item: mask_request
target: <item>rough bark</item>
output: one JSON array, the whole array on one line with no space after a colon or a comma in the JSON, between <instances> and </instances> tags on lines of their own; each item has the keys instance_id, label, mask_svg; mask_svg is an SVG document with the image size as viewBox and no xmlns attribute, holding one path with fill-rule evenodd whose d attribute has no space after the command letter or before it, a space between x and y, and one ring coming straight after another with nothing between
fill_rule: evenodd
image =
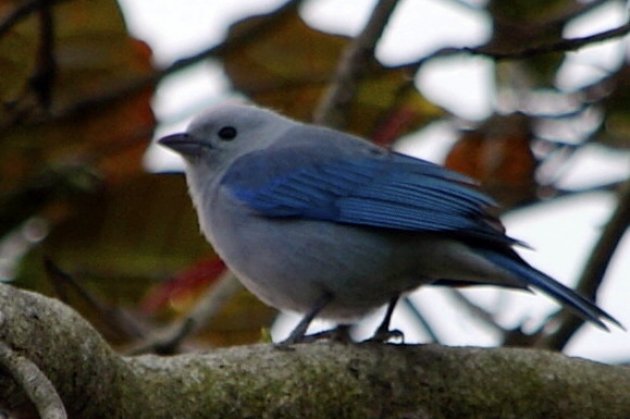
<instances>
[{"instance_id":1,"label":"rough bark","mask_svg":"<svg viewBox=\"0 0 630 419\"><path fill-rule=\"evenodd\" d=\"M510 349L455 348L432 345L407 346L374 344L343 345L326 342L295 346L293 350L281 350L270 345L255 345L216 350L205 354L189 354L170 357L146 356L128 357L117 355L81 317L58 301L7 286L0 286L0 339L15 351L38 366L53 384L62 399L70 417L144 418L263 417L341 418L400 417L408 418L477 417L525 418L534 417L630 418L630 368L606 365L540 350ZM29 403L26 395L6 371L0 369L0 399L6 408L24 409Z\"/></svg>"}]
</instances>

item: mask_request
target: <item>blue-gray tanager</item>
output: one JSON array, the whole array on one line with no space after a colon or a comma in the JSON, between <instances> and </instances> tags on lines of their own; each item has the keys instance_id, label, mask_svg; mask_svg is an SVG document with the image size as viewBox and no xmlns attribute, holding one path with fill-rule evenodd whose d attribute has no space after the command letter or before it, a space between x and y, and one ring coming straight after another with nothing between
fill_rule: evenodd
<instances>
[{"instance_id":1,"label":"blue-gray tanager","mask_svg":"<svg viewBox=\"0 0 630 419\"><path fill-rule=\"evenodd\" d=\"M615 319L592 303L525 262L511 247L519 242L505 235L501 222L487 211L494 205L492 199L477 190L470 179L429 162L390 151L353 136L322 127L300 123L265 109L252 106L229 104L209 110L194 119L185 132L160 139L159 143L179 153L185 159L187 181L203 233L226 263L250 291L272 307L304 313L304 317L285 342L290 343L302 340L311 321L316 317L345 321L358 318L389 302L388 311L375 336L387 336L391 313L399 296L422 285L437 282L488 284L524 289L537 288L602 328L607 328L601 319L620 325Z\"/></svg>"}]
</instances>

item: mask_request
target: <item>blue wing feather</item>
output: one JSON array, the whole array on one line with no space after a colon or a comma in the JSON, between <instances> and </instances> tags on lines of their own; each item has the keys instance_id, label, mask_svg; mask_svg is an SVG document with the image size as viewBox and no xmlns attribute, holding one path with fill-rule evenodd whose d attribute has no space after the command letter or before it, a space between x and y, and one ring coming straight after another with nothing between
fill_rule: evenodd
<instances>
[{"instance_id":1,"label":"blue wing feather","mask_svg":"<svg viewBox=\"0 0 630 419\"><path fill-rule=\"evenodd\" d=\"M301 217L343 223L410 231L454 232L466 236L472 236L512 244L514 240L505 236L499 222L488 214L487 209L495 204L493 200L473 187L472 181L466 177L429 162L382 149L350 136L343 138L343 146L329 147L339 142L339 133L319 128L302 128L301 135L307 137L305 141L281 141L279 145L250 153L238 159L223 177L222 184L236 197L253 210L269 217ZM308 140L308 135L316 135L319 141L330 141L328 148L317 141Z\"/></svg>"}]
</instances>

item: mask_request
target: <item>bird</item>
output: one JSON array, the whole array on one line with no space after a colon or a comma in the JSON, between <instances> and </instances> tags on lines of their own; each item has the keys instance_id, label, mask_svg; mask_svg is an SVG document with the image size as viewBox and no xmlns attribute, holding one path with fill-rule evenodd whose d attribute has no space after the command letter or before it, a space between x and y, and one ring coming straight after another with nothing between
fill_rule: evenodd
<instances>
[{"instance_id":1,"label":"bird","mask_svg":"<svg viewBox=\"0 0 630 419\"><path fill-rule=\"evenodd\" d=\"M340 325L349 324L387 304L387 310L372 339L386 341L395 331L390 330L391 316L397 301L405 294L427 284L487 285L542 292L600 328L608 330L606 322L624 328L615 318L582 296L531 265L518 255L513 247L525 244L508 236L502 223L492 210L498 205L471 179L437 164L390 150L356 136L325 127L297 121L265 108L243 103L227 103L210 108L194 117L185 130L159 139L158 143L183 156L189 193L197 213L201 231L217 253L247 288L265 303L278 309L299 312L303 317L282 344L290 345L308 340L307 329L314 318L329 319Z\"/></svg>"}]
</instances>

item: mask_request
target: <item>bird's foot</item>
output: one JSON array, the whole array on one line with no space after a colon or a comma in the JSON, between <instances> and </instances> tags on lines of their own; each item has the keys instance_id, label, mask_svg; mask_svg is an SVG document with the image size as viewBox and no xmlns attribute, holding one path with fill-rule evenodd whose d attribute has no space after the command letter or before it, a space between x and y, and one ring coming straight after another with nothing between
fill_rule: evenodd
<instances>
[{"instance_id":1,"label":"bird's foot","mask_svg":"<svg viewBox=\"0 0 630 419\"><path fill-rule=\"evenodd\" d=\"M325 339L330 340L334 342L345 343L351 343L352 341L350 334L350 325L343 324L337 326L334 328L320 332L305 336L305 342L314 342L318 340Z\"/></svg>"},{"instance_id":2,"label":"bird's foot","mask_svg":"<svg viewBox=\"0 0 630 419\"><path fill-rule=\"evenodd\" d=\"M363 341L363 343L374 343L372 342L381 343L385 343L395 339L401 341L401 343L404 343L404 333L398 329L384 330L378 329L372 337L368 339Z\"/></svg>"},{"instance_id":3,"label":"bird's foot","mask_svg":"<svg viewBox=\"0 0 630 419\"><path fill-rule=\"evenodd\" d=\"M349 331L351 326L349 325L338 325L337 327L327 330L307 335L304 335L297 337L290 336L286 339L274 345L277 348L283 350L291 350L292 345L300 343L312 343L316 341L326 339L334 342L345 343L351 343L352 341Z\"/></svg>"}]
</instances>

